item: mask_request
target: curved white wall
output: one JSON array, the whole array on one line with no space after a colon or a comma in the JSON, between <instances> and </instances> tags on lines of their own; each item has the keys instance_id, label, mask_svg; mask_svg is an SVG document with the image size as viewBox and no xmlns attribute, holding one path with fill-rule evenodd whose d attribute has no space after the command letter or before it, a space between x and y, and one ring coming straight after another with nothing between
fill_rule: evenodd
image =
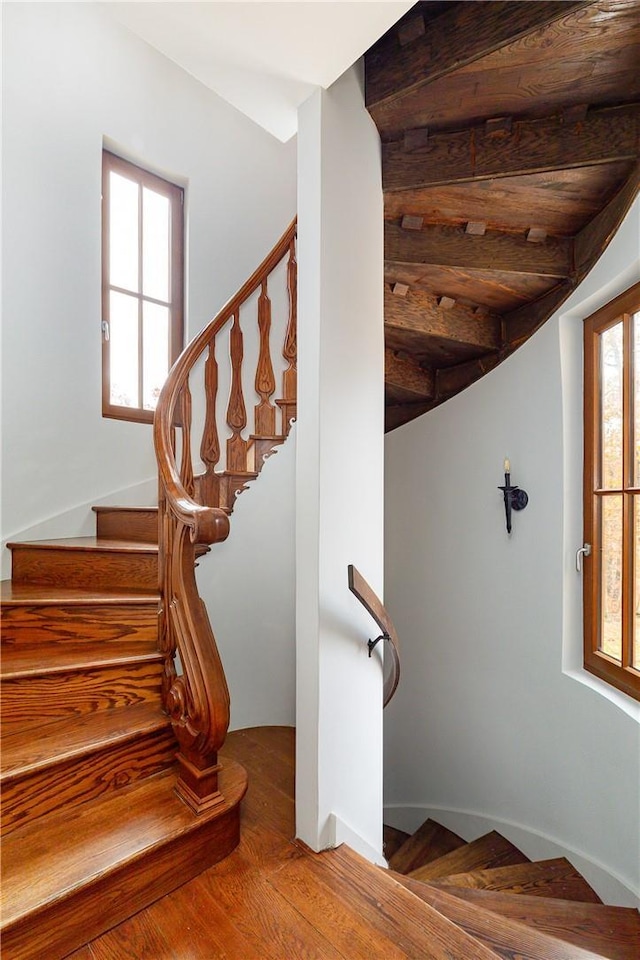
<instances>
[{"instance_id":1,"label":"curved white wall","mask_svg":"<svg viewBox=\"0 0 640 960\"><path fill-rule=\"evenodd\" d=\"M386 445L386 603L402 641L402 682L385 718L385 783L388 820L412 829L427 812L439 811L446 822L478 829L498 823L520 840L520 827L529 832L530 855L548 856L547 839L576 854L576 864L601 866L637 896L639 887L640 732L637 704L622 695L604 696L579 667L581 639L580 580L573 567L575 550L581 544L581 320L638 278L640 201L636 205L592 274L559 312L517 352L484 379L434 411L389 434ZM502 498L498 490L505 456L511 459L513 481L529 491L529 507L515 516L511 538L506 535ZM620 902L633 902L615 882L604 893Z\"/></svg>"},{"instance_id":2,"label":"curved white wall","mask_svg":"<svg viewBox=\"0 0 640 960\"><path fill-rule=\"evenodd\" d=\"M97 3L3 3L3 328L2 357L3 421L3 537L13 537L27 529L37 536L37 525L85 503L100 501L113 491L129 489L155 475L150 426L103 419L101 415L100 272L100 191L103 136L133 158L187 185L187 340L203 326L254 270L293 217L296 203L296 144L282 145L170 61L101 12ZM69 514L80 533L88 515Z\"/></svg>"}]
</instances>

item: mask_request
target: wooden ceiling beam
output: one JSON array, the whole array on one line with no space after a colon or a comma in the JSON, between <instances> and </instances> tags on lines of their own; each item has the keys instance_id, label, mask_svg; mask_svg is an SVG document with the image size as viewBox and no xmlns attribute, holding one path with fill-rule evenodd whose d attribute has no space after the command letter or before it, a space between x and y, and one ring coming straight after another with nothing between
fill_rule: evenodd
<instances>
[{"instance_id":1,"label":"wooden ceiling beam","mask_svg":"<svg viewBox=\"0 0 640 960\"><path fill-rule=\"evenodd\" d=\"M433 371L424 369L417 363L411 359L398 357L390 348L385 348L385 381L391 385L424 398L432 398L435 393L435 377Z\"/></svg>"},{"instance_id":2,"label":"wooden ceiling beam","mask_svg":"<svg viewBox=\"0 0 640 960\"><path fill-rule=\"evenodd\" d=\"M499 317L489 314L478 316L469 308L455 304L445 309L438 305L438 301L424 290L412 289L402 298L395 297L390 290L385 289L384 316L385 328L390 327L399 330L410 331L488 350L498 350L501 345L501 321Z\"/></svg>"},{"instance_id":3,"label":"wooden ceiling beam","mask_svg":"<svg viewBox=\"0 0 640 960\"><path fill-rule=\"evenodd\" d=\"M421 24L424 28L407 33L406 24L416 24L419 18L413 11L373 47L365 56L366 86L366 106L371 108L389 100L394 100L492 52L590 4L581 0L518 3L478 0L473 3L458 4L426 23Z\"/></svg>"},{"instance_id":4,"label":"wooden ceiling beam","mask_svg":"<svg viewBox=\"0 0 640 960\"><path fill-rule=\"evenodd\" d=\"M598 164L637 159L640 153L640 103L625 106L590 109L583 121L568 122L562 116L514 122L510 133L497 137L488 132L484 124L453 132L433 133L421 149L407 149L402 142L383 144L383 190L389 191L422 189L426 187L564 170Z\"/></svg>"},{"instance_id":5,"label":"wooden ceiling beam","mask_svg":"<svg viewBox=\"0 0 640 960\"><path fill-rule=\"evenodd\" d=\"M574 239L575 273L573 279L563 281L542 297L528 304L503 314L506 348L510 352L524 342L560 307L591 269L616 232L622 220L631 206L640 188L640 162L625 184L603 209Z\"/></svg>"},{"instance_id":6,"label":"wooden ceiling beam","mask_svg":"<svg viewBox=\"0 0 640 960\"><path fill-rule=\"evenodd\" d=\"M446 368L439 369L436 374L436 398L441 401L461 391L483 376L500 363L502 356L494 354Z\"/></svg>"},{"instance_id":7,"label":"wooden ceiling beam","mask_svg":"<svg viewBox=\"0 0 640 960\"><path fill-rule=\"evenodd\" d=\"M460 268L519 273L562 278L570 276L572 269L572 241L559 238L549 238L542 243L536 244L529 243L524 236L490 231L481 236L474 236L457 227L429 226L419 231L405 231L395 224L387 223L385 227L385 261L405 263L417 263Z\"/></svg>"}]
</instances>

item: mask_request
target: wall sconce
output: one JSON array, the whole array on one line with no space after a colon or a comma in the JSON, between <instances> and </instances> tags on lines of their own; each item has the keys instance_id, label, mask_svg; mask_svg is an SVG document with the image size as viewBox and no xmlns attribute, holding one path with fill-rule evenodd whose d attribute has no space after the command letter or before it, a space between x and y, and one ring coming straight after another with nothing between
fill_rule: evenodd
<instances>
[{"instance_id":1,"label":"wall sconce","mask_svg":"<svg viewBox=\"0 0 640 960\"><path fill-rule=\"evenodd\" d=\"M510 462L508 458L504 461L505 485L497 488L503 491L507 533L511 534L511 514L512 510L520 511L525 508L528 502L528 494L517 486L511 485L510 476Z\"/></svg>"}]
</instances>

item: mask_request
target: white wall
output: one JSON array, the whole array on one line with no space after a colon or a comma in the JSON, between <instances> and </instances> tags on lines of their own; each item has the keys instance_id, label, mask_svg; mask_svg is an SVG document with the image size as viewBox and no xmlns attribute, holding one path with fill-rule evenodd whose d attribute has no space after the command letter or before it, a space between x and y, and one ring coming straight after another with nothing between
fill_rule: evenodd
<instances>
[{"instance_id":1,"label":"white wall","mask_svg":"<svg viewBox=\"0 0 640 960\"><path fill-rule=\"evenodd\" d=\"M101 152L105 136L131 158L187 185L187 340L208 321L261 261L295 213L296 142L282 145L156 51L100 12L98 5L77 3L3 3L3 330L2 355L3 423L3 536L50 535L57 516L67 513L74 527L68 534L85 532L89 509L79 513L74 507L103 500L115 491L130 489L155 475L150 426L105 419L101 417L100 358L100 208Z\"/></svg>"},{"instance_id":2,"label":"white wall","mask_svg":"<svg viewBox=\"0 0 640 960\"><path fill-rule=\"evenodd\" d=\"M412 828L429 812L453 827L470 827L475 835L489 825L529 844L528 855L546 856L550 841L565 849L610 900L634 902L620 884L639 895L640 732L637 703L587 676L581 668L581 581L574 568L575 551L582 541L581 522L581 320L639 278L640 201L636 205L595 269L557 315L491 374L439 408L388 435L386 445L386 601L402 644L402 681L385 719L385 784L388 821ZM497 489L505 456L511 458L512 480L529 492L529 507L514 517L512 537L506 535L502 497ZM598 871L599 866L614 877L610 883Z\"/></svg>"},{"instance_id":3,"label":"white wall","mask_svg":"<svg viewBox=\"0 0 640 960\"><path fill-rule=\"evenodd\" d=\"M366 641L376 627L347 589L347 565L353 562L378 593L382 592L383 427L382 204L379 137L363 105L361 65L349 71L327 91L318 91L301 107L298 138L299 160L299 384L296 512L297 630L297 834L315 850L346 840L374 860L380 856L382 803L382 690L380 661L367 658Z\"/></svg>"},{"instance_id":4,"label":"white wall","mask_svg":"<svg viewBox=\"0 0 640 960\"><path fill-rule=\"evenodd\" d=\"M196 571L199 593L205 602L224 666L231 697L231 729L265 725L295 725L295 488L296 429L294 425L287 440L266 462L258 479L238 497L231 519L231 532L226 542L214 545L210 554L202 558Z\"/></svg>"}]
</instances>

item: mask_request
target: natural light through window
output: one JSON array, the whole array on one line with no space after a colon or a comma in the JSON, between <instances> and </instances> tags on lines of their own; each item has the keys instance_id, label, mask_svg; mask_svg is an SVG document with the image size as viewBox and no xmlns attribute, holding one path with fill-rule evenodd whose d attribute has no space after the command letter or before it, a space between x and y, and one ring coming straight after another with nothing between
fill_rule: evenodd
<instances>
[{"instance_id":1,"label":"natural light through window","mask_svg":"<svg viewBox=\"0 0 640 960\"><path fill-rule=\"evenodd\" d=\"M640 283L585 320L585 542L592 545L591 555L585 562L584 596L585 668L640 700Z\"/></svg>"},{"instance_id":2,"label":"natural light through window","mask_svg":"<svg viewBox=\"0 0 640 960\"><path fill-rule=\"evenodd\" d=\"M104 156L103 194L103 414L123 419L151 420L162 386L182 344L182 300L183 266L182 262L183 192L181 188L105 151Z\"/></svg>"}]
</instances>

